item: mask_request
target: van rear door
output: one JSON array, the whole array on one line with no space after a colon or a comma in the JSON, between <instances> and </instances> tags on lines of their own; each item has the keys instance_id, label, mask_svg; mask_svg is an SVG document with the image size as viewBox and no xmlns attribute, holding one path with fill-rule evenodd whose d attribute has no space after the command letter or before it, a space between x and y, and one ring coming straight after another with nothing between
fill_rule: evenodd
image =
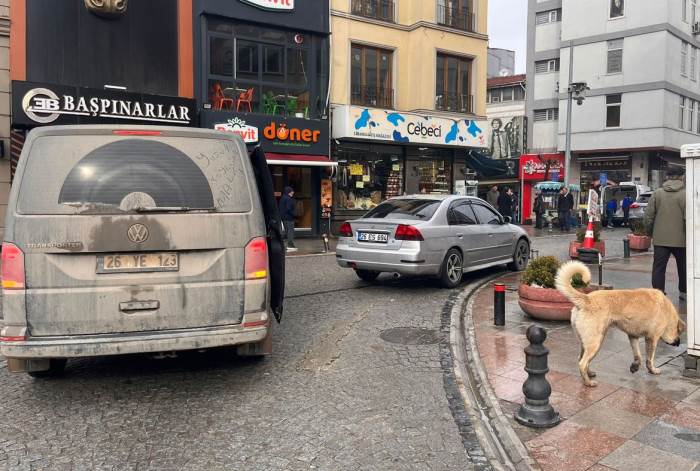
<instances>
[{"instance_id":1,"label":"van rear door","mask_svg":"<svg viewBox=\"0 0 700 471\"><path fill-rule=\"evenodd\" d=\"M79 128L67 127L41 131L25 145L17 177L21 182L16 196L16 215L11 238L25 252L27 324L30 336L112 334L221 326L241 323L245 307L245 247L252 239L265 234L257 190L243 142L213 132L190 130L141 131L95 127ZM264 309L264 298L256 309Z\"/></svg>"}]
</instances>

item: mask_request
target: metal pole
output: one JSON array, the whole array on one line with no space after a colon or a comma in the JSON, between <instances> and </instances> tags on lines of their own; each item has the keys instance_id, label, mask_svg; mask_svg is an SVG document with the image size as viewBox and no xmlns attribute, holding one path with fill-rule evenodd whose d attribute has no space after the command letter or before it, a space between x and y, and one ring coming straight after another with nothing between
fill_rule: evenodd
<instances>
[{"instance_id":1,"label":"metal pole","mask_svg":"<svg viewBox=\"0 0 700 471\"><path fill-rule=\"evenodd\" d=\"M502 283L494 283L494 325L499 326L505 326L505 290L506 286Z\"/></svg>"},{"instance_id":2,"label":"metal pole","mask_svg":"<svg viewBox=\"0 0 700 471\"><path fill-rule=\"evenodd\" d=\"M569 62L568 85L567 89L568 91L567 112L566 125L566 138L564 174L564 185L568 188L570 180L571 148L571 127L572 115L573 93L571 84L572 82L573 69L574 49L573 42L569 41Z\"/></svg>"}]
</instances>

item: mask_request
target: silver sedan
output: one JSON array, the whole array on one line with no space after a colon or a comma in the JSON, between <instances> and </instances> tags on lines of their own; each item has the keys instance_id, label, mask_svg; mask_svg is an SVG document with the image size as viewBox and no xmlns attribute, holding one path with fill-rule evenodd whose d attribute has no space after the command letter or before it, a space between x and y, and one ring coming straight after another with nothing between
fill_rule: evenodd
<instances>
[{"instance_id":1,"label":"silver sedan","mask_svg":"<svg viewBox=\"0 0 700 471\"><path fill-rule=\"evenodd\" d=\"M347 222L341 226L339 240L336 250L337 261L340 266L354 269L360 278L367 281L374 281L382 271L404 275L421 275L438 277L444 287L455 288L461 281L463 273L507 263L512 270L520 271L526 267L530 254L530 240L523 229L510 223L486 202L475 197L419 195L391 199L374 208L359 219Z\"/></svg>"}]
</instances>

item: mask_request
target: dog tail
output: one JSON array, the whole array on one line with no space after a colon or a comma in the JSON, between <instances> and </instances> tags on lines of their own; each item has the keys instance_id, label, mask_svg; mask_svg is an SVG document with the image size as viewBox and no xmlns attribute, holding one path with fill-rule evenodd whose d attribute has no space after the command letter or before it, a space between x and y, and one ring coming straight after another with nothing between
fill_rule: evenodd
<instances>
[{"instance_id":1,"label":"dog tail","mask_svg":"<svg viewBox=\"0 0 700 471\"><path fill-rule=\"evenodd\" d=\"M556 288L574 304L578 307L582 307L587 304L588 300L587 295L579 291L572 286L572 277L577 274L580 274L584 283L589 283L591 279L591 274L589 269L583 263L576 261L571 261L561 266L557 274L555 282Z\"/></svg>"}]
</instances>

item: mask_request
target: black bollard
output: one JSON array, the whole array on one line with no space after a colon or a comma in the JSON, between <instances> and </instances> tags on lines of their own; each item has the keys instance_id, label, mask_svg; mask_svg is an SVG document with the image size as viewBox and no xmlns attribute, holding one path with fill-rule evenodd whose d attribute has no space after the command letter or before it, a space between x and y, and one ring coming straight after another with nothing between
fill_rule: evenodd
<instances>
[{"instance_id":1,"label":"black bollard","mask_svg":"<svg viewBox=\"0 0 700 471\"><path fill-rule=\"evenodd\" d=\"M623 241L623 257L625 258L629 258L630 256L630 242L628 238L624 238Z\"/></svg>"},{"instance_id":2,"label":"black bollard","mask_svg":"<svg viewBox=\"0 0 700 471\"><path fill-rule=\"evenodd\" d=\"M499 326L505 326L505 284L501 283L494 283L494 325Z\"/></svg>"},{"instance_id":3,"label":"black bollard","mask_svg":"<svg viewBox=\"0 0 700 471\"><path fill-rule=\"evenodd\" d=\"M525 370L528 374L528 378L523 385L523 392L525 396L525 402L515 414L516 421L526 426L536 428L547 428L558 424L561 420L558 412L555 411L549 402L549 397L551 393L551 387L545 376L548 371L548 355L549 351L543 344L546 338L546 329L536 325L531 325L527 330L526 334L530 344L524 349L526 356L526 363Z\"/></svg>"}]
</instances>

